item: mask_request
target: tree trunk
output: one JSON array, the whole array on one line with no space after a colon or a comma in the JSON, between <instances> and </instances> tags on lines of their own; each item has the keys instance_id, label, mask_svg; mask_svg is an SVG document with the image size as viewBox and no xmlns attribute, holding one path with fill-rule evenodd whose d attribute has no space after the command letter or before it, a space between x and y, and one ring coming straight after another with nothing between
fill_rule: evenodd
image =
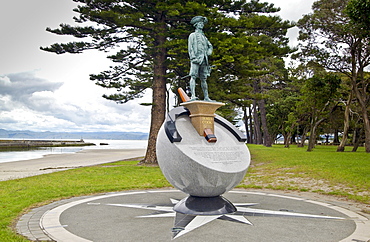
<instances>
[{"instance_id":1,"label":"tree trunk","mask_svg":"<svg viewBox=\"0 0 370 242\"><path fill-rule=\"evenodd\" d=\"M164 121L166 112L166 76L165 78L166 71L166 67L165 63L166 59L166 50L164 46L165 40L164 35L158 34L155 43L156 47L157 45L156 52L154 58L154 75L152 88L153 92L152 98L151 121L150 131L149 135L148 144L145 157L141 163L150 164L154 164L158 163L156 153L156 142L159 130ZM163 30L165 27L163 25Z\"/></svg>"},{"instance_id":2,"label":"tree trunk","mask_svg":"<svg viewBox=\"0 0 370 242\"><path fill-rule=\"evenodd\" d=\"M291 135L290 144L297 144L296 138L296 134L294 133Z\"/></svg>"},{"instance_id":3,"label":"tree trunk","mask_svg":"<svg viewBox=\"0 0 370 242\"><path fill-rule=\"evenodd\" d=\"M361 105L361 108L363 120L364 125L365 137L365 151L368 153L370 153L370 122L368 113L367 108L365 101L361 100L363 101L359 101ZM365 97L361 97L365 99L367 98Z\"/></svg>"},{"instance_id":4,"label":"tree trunk","mask_svg":"<svg viewBox=\"0 0 370 242\"><path fill-rule=\"evenodd\" d=\"M290 147L291 137L292 132L288 132L284 137L284 148L288 148Z\"/></svg>"},{"instance_id":5,"label":"tree trunk","mask_svg":"<svg viewBox=\"0 0 370 242\"><path fill-rule=\"evenodd\" d=\"M258 113L257 110L257 101L255 100L253 100L253 114L254 126L254 130L256 142L256 144L261 144L263 143L262 140L261 126Z\"/></svg>"},{"instance_id":6,"label":"tree trunk","mask_svg":"<svg viewBox=\"0 0 370 242\"><path fill-rule=\"evenodd\" d=\"M260 109L262 127L263 133L263 142L264 146L269 147L271 147L273 142L272 141L271 136L268 130L267 122L267 118L265 105L265 101L266 100L262 99L258 101L259 111Z\"/></svg>"},{"instance_id":7,"label":"tree trunk","mask_svg":"<svg viewBox=\"0 0 370 242\"><path fill-rule=\"evenodd\" d=\"M247 143L251 143L249 128L248 129L249 118L247 114L247 108L245 107L243 107L243 116L246 135L247 139Z\"/></svg>"},{"instance_id":8,"label":"tree trunk","mask_svg":"<svg viewBox=\"0 0 370 242\"><path fill-rule=\"evenodd\" d=\"M356 58L358 55L361 56L361 51L362 49L361 38L358 43L360 45L355 45L351 51L352 71L352 87L355 95L360 105L362 115L364 124L365 140L365 151L370 154L370 122L367 107L368 100L368 96L367 92L368 84L364 77L364 69L365 67L362 62L357 63ZM356 71L357 64L359 64L359 68L357 72ZM355 51L359 51L358 53Z\"/></svg>"},{"instance_id":9,"label":"tree trunk","mask_svg":"<svg viewBox=\"0 0 370 242\"><path fill-rule=\"evenodd\" d=\"M250 119L249 123L250 139L249 143L256 143L255 140L254 126L253 124L252 113L251 107L247 108L249 109L249 121Z\"/></svg>"},{"instance_id":10,"label":"tree trunk","mask_svg":"<svg viewBox=\"0 0 370 242\"><path fill-rule=\"evenodd\" d=\"M365 138L365 151L368 153L370 153L370 125L369 114L368 116L366 106L364 107L362 107L363 117L364 122Z\"/></svg>"},{"instance_id":11,"label":"tree trunk","mask_svg":"<svg viewBox=\"0 0 370 242\"><path fill-rule=\"evenodd\" d=\"M336 145L338 145L340 143L339 140L339 134L338 136L339 130L337 129L335 129L334 132L333 144Z\"/></svg>"},{"instance_id":12,"label":"tree trunk","mask_svg":"<svg viewBox=\"0 0 370 242\"><path fill-rule=\"evenodd\" d=\"M308 125L306 128L305 126L302 134L301 141L301 143L297 146L300 147L304 147L305 142L307 135L308 129Z\"/></svg>"},{"instance_id":13,"label":"tree trunk","mask_svg":"<svg viewBox=\"0 0 370 242\"><path fill-rule=\"evenodd\" d=\"M329 145L329 139L330 135L326 134L325 137L325 144L328 145Z\"/></svg>"},{"instance_id":14,"label":"tree trunk","mask_svg":"<svg viewBox=\"0 0 370 242\"><path fill-rule=\"evenodd\" d=\"M317 129L320 124L326 119L323 118L321 119L316 121L315 122L316 118L312 123L310 131L310 136L307 151L312 151L315 145L316 141Z\"/></svg>"},{"instance_id":15,"label":"tree trunk","mask_svg":"<svg viewBox=\"0 0 370 242\"><path fill-rule=\"evenodd\" d=\"M285 148L289 148L290 144L294 142L292 142L293 140L294 138L295 140L295 136L293 135L293 131L296 125L293 123L290 127L289 131L290 130L287 134L285 138L284 136L284 146Z\"/></svg>"},{"instance_id":16,"label":"tree trunk","mask_svg":"<svg viewBox=\"0 0 370 242\"><path fill-rule=\"evenodd\" d=\"M312 151L315 145L316 137L316 128L314 124L312 124L310 130L310 135L308 145L307 151Z\"/></svg>"},{"instance_id":17,"label":"tree trunk","mask_svg":"<svg viewBox=\"0 0 370 242\"><path fill-rule=\"evenodd\" d=\"M350 123L350 107L353 97L353 91L351 91L348 99L346 103L344 118L344 123L343 136L341 141L338 147L337 148L337 152L343 152L345 149L345 145L347 141L349 129Z\"/></svg>"},{"instance_id":18,"label":"tree trunk","mask_svg":"<svg viewBox=\"0 0 370 242\"><path fill-rule=\"evenodd\" d=\"M366 102L367 104L367 99L366 86L364 82L363 85L364 86L360 92L359 88L357 86L357 81L354 81L353 86L354 84L354 91L359 102L361 109L362 116L364 125L365 137L365 151L368 153L370 153L370 122L367 107ZM355 78L357 77L352 77Z\"/></svg>"},{"instance_id":19,"label":"tree trunk","mask_svg":"<svg viewBox=\"0 0 370 242\"><path fill-rule=\"evenodd\" d=\"M354 130L353 141L353 146L354 144L352 151L352 152L356 152L359 146L360 142L362 139L361 140L362 134L362 130L361 128L357 128Z\"/></svg>"}]
</instances>

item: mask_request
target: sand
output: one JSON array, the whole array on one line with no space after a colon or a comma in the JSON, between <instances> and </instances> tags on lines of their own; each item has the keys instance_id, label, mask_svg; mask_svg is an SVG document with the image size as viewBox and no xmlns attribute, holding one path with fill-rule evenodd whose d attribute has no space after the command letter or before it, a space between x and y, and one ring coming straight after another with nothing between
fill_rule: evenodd
<instances>
[{"instance_id":1,"label":"sand","mask_svg":"<svg viewBox=\"0 0 370 242\"><path fill-rule=\"evenodd\" d=\"M145 149L87 149L76 153L56 154L47 155L41 158L28 160L0 163L0 181L15 179L38 175L64 170L107 163L127 159L142 157L145 155Z\"/></svg>"}]
</instances>

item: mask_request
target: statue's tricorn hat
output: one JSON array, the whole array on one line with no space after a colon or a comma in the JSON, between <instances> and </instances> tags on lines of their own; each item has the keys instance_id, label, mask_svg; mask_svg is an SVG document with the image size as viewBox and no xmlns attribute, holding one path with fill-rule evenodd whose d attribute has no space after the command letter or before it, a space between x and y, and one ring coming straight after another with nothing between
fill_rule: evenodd
<instances>
[{"instance_id":1,"label":"statue's tricorn hat","mask_svg":"<svg viewBox=\"0 0 370 242\"><path fill-rule=\"evenodd\" d=\"M193 17L191 21L189 22L193 25L197 23L202 21L203 22L206 24L208 21L206 17L200 16L197 16Z\"/></svg>"}]
</instances>

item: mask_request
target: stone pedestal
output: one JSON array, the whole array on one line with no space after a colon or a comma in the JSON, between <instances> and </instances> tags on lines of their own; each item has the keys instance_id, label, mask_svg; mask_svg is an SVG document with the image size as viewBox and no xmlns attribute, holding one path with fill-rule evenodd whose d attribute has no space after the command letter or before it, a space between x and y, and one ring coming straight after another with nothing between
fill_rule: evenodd
<instances>
[{"instance_id":1,"label":"stone pedestal","mask_svg":"<svg viewBox=\"0 0 370 242\"><path fill-rule=\"evenodd\" d=\"M220 107L225 105L224 103L216 102L194 101L190 101L192 102L186 102L179 104L185 107L190 111L190 115L189 116L194 127L198 133L199 135L203 136L206 129L210 129L214 134L214 123L215 111Z\"/></svg>"},{"instance_id":2,"label":"stone pedestal","mask_svg":"<svg viewBox=\"0 0 370 242\"><path fill-rule=\"evenodd\" d=\"M234 205L221 196L236 186L244 178L250 163L250 155L247 146L245 145L246 137L229 122L221 117L214 114L216 109L224 105L223 103L198 101L187 101L169 112L166 119L158 133L156 149L158 161L160 167L164 175L172 185L185 193L189 194L189 196L180 201L174 208L176 212L182 214L201 215L205 216L210 215L218 215L234 213L236 209Z\"/></svg>"},{"instance_id":3,"label":"stone pedestal","mask_svg":"<svg viewBox=\"0 0 370 242\"><path fill-rule=\"evenodd\" d=\"M233 125L227 121L228 128L215 121L214 128L218 141L214 143L210 143L195 130L188 115L185 113L175 115L175 125L170 129L175 129L174 133L177 139L170 139L171 132L167 130L168 126L165 121L158 134L157 143L157 156L159 165L164 175L172 185L185 193L195 197L214 197L219 196L235 187L244 178L250 163L250 156L248 148L243 141L239 141L229 129Z\"/></svg>"}]
</instances>

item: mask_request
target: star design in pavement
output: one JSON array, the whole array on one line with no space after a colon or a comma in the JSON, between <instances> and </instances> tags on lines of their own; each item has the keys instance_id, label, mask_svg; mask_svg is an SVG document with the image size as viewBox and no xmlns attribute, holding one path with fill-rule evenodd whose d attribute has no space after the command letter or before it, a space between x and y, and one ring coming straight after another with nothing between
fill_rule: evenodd
<instances>
[{"instance_id":1,"label":"star design in pavement","mask_svg":"<svg viewBox=\"0 0 370 242\"><path fill-rule=\"evenodd\" d=\"M328 216L298 213L287 211L278 211L259 209L251 208L254 206L259 204L257 203L234 203L234 205L237 209L237 211L231 214L211 215L193 215L178 213L173 210L173 207L180 201L175 199L170 199L172 204L170 205L130 204L107 204L105 205L113 206L130 208L152 210L156 212L145 215L136 217L141 218L175 217L174 227L172 228L173 236L173 240L189 232L217 219L240 223L248 225L254 225L244 216L279 216L302 217L308 218L329 219L343 219L345 218Z\"/></svg>"}]
</instances>

